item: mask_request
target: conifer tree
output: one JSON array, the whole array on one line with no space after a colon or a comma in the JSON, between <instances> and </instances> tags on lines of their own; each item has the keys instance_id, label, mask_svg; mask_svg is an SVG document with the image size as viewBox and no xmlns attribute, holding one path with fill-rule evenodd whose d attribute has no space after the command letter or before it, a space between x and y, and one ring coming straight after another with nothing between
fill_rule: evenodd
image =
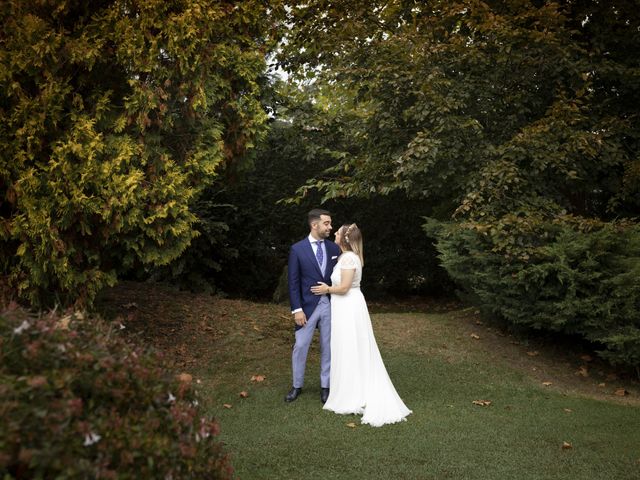
<instances>
[{"instance_id":1,"label":"conifer tree","mask_svg":"<svg viewBox=\"0 0 640 480\"><path fill-rule=\"evenodd\" d=\"M0 238L0 264L7 281L19 296L37 305L51 292L61 303L89 303L101 287L113 284L123 269L169 264L187 247L196 234L196 218L190 207L215 176L217 169L242 155L262 132L266 117L259 100L259 78L264 74L268 27L267 3L253 0L234 2L207 0L103 0L94 2L53 0L7 0L0 4Z\"/></svg>"}]
</instances>

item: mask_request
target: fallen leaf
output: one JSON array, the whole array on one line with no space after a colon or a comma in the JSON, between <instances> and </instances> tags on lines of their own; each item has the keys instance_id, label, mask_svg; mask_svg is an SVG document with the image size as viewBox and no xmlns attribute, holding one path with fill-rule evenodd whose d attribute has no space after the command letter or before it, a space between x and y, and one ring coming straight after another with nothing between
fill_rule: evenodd
<instances>
[{"instance_id":1,"label":"fallen leaf","mask_svg":"<svg viewBox=\"0 0 640 480\"><path fill-rule=\"evenodd\" d=\"M182 373L178 375L177 374L177 379L182 383L191 383L193 378L192 375L191 375L187 373Z\"/></svg>"},{"instance_id":2,"label":"fallen leaf","mask_svg":"<svg viewBox=\"0 0 640 480\"><path fill-rule=\"evenodd\" d=\"M562 445L562 449L564 450L568 449L572 449L572 444L568 442L564 441Z\"/></svg>"},{"instance_id":3,"label":"fallen leaf","mask_svg":"<svg viewBox=\"0 0 640 480\"><path fill-rule=\"evenodd\" d=\"M347 423L346 426L350 428L356 428L357 425L355 423L351 422L352 423Z\"/></svg>"},{"instance_id":4,"label":"fallen leaf","mask_svg":"<svg viewBox=\"0 0 640 480\"><path fill-rule=\"evenodd\" d=\"M263 375L254 375L251 377L251 381L254 382L262 382L264 381L266 377Z\"/></svg>"},{"instance_id":5,"label":"fallen leaf","mask_svg":"<svg viewBox=\"0 0 640 480\"><path fill-rule=\"evenodd\" d=\"M480 339L480 336L474 333L473 332L470 336L472 337L470 338L476 339Z\"/></svg>"},{"instance_id":6,"label":"fallen leaf","mask_svg":"<svg viewBox=\"0 0 640 480\"><path fill-rule=\"evenodd\" d=\"M583 361L587 362L591 362L593 359L590 355L586 354L588 355L583 355L580 357Z\"/></svg>"},{"instance_id":7,"label":"fallen leaf","mask_svg":"<svg viewBox=\"0 0 640 480\"><path fill-rule=\"evenodd\" d=\"M619 388L615 390L615 395L620 396L624 396L628 394L629 392L624 388Z\"/></svg>"},{"instance_id":8,"label":"fallen leaf","mask_svg":"<svg viewBox=\"0 0 640 480\"><path fill-rule=\"evenodd\" d=\"M552 382L548 381L544 382L542 382L542 385L547 386L548 386L552 385Z\"/></svg>"},{"instance_id":9,"label":"fallen leaf","mask_svg":"<svg viewBox=\"0 0 640 480\"><path fill-rule=\"evenodd\" d=\"M577 372L576 371L576 375L579 375L584 377L588 377L589 375L588 370L586 366L581 366Z\"/></svg>"},{"instance_id":10,"label":"fallen leaf","mask_svg":"<svg viewBox=\"0 0 640 480\"><path fill-rule=\"evenodd\" d=\"M233 408L232 407L232 405L227 403L223 404L223 407L229 409Z\"/></svg>"},{"instance_id":11,"label":"fallen leaf","mask_svg":"<svg viewBox=\"0 0 640 480\"><path fill-rule=\"evenodd\" d=\"M529 351L528 350L527 355L531 356L535 356L539 355L539 352L537 351Z\"/></svg>"},{"instance_id":12,"label":"fallen leaf","mask_svg":"<svg viewBox=\"0 0 640 480\"><path fill-rule=\"evenodd\" d=\"M483 406L490 406L492 402L488 400L475 400L472 402L474 405Z\"/></svg>"},{"instance_id":13,"label":"fallen leaf","mask_svg":"<svg viewBox=\"0 0 640 480\"><path fill-rule=\"evenodd\" d=\"M598 384L598 387L602 388L606 387L606 383L602 383Z\"/></svg>"},{"instance_id":14,"label":"fallen leaf","mask_svg":"<svg viewBox=\"0 0 640 480\"><path fill-rule=\"evenodd\" d=\"M59 320L56 325L56 328L63 330L67 330L69 329L69 325L72 318L70 315L68 315Z\"/></svg>"},{"instance_id":15,"label":"fallen leaf","mask_svg":"<svg viewBox=\"0 0 640 480\"><path fill-rule=\"evenodd\" d=\"M246 391L241 391L239 394L240 397L243 398L247 398L249 395L250 394Z\"/></svg>"},{"instance_id":16,"label":"fallen leaf","mask_svg":"<svg viewBox=\"0 0 640 480\"><path fill-rule=\"evenodd\" d=\"M572 413L573 411L573 410L568 408L564 408L564 412L567 413Z\"/></svg>"}]
</instances>

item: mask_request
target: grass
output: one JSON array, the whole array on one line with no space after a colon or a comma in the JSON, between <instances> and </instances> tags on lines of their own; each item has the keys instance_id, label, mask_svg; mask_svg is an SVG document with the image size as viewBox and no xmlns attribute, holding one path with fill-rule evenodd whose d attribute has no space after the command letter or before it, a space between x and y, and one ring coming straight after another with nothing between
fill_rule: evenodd
<instances>
[{"instance_id":1,"label":"grass","mask_svg":"<svg viewBox=\"0 0 640 480\"><path fill-rule=\"evenodd\" d=\"M480 323L472 310L438 304L414 307L386 305L373 315L374 328L387 369L401 397L413 412L404 423L377 428L360 425L358 416L341 416L321 410L318 381L319 370L317 346L310 351L305 389L297 401L287 405L282 400L290 385L290 353L293 331L286 307L156 290L153 296L138 290L144 288L129 284L105 297L102 306L113 314L128 314L127 326L178 359L177 368L187 370L201 380L200 391L205 410L220 420L223 440L241 479L638 479L640 470L640 407L638 383L579 351L568 351L552 345L526 343ZM490 406L473 405L473 400L490 400ZM148 328L154 318L163 318L163 324ZM618 396L613 392L624 387L630 395ZM264 375L264 382L252 381L254 375ZM562 449L563 442L571 443L571 448Z\"/></svg>"}]
</instances>

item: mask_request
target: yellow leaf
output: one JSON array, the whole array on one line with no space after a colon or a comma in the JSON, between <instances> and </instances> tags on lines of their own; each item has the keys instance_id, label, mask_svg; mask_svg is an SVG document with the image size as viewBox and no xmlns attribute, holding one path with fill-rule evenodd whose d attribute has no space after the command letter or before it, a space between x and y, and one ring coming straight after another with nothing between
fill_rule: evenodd
<instances>
[{"instance_id":1,"label":"yellow leaf","mask_svg":"<svg viewBox=\"0 0 640 480\"><path fill-rule=\"evenodd\" d=\"M56 325L56 328L62 330L67 330L69 329L69 325L72 318L69 314L58 321Z\"/></svg>"}]
</instances>

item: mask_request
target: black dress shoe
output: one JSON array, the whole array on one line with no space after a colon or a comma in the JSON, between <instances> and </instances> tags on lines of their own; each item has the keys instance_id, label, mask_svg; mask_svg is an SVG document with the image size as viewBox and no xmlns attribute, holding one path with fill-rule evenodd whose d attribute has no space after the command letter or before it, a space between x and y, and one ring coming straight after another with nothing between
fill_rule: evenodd
<instances>
[{"instance_id":1,"label":"black dress shoe","mask_svg":"<svg viewBox=\"0 0 640 480\"><path fill-rule=\"evenodd\" d=\"M327 400L329 396L330 392L330 389L328 388L321 388L321 402L324 404Z\"/></svg>"},{"instance_id":2,"label":"black dress shoe","mask_svg":"<svg viewBox=\"0 0 640 480\"><path fill-rule=\"evenodd\" d=\"M302 390L302 388L297 388L293 387L287 394L285 397L285 402L291 402L297 399L297 397L301 394Z\"/></svg>"}]
</instances>

